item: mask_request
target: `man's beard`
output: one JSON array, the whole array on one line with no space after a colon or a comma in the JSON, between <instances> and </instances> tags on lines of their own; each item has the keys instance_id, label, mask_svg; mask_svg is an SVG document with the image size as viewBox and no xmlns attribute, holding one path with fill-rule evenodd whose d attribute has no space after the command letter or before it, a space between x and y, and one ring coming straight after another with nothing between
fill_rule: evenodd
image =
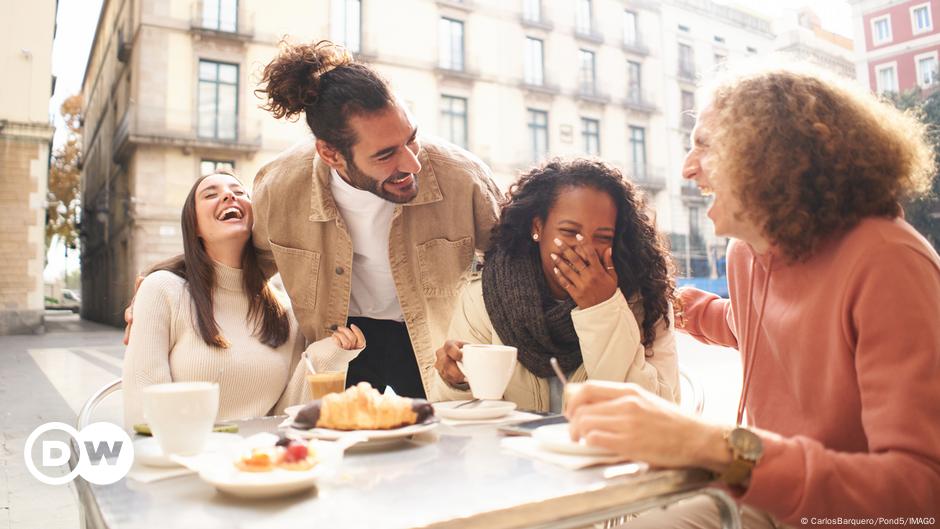
<instances>
[{"instance_id":1,"label":"man's beard","mask_svg":"<svg viewBox=\"0 0 940 529\"><path fill-rule=\"evenodd\" d=\"M370 177L363 172L350 160L347 166L347 178L350 184L359 189L370 192L383 199L393 203L405 203L409 202L415 198L418 192L416 175L413 176L414 182L409 191L404 195L390 192L385 189L385 183L402 178L406 173L397 172L391 176L380 182Z\"/></svg>"}]
</instances>

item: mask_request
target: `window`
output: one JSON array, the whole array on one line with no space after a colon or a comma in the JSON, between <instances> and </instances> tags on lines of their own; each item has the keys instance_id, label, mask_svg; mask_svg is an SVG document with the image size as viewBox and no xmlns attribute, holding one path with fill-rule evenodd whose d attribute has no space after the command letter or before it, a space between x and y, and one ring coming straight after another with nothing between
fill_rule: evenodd
<instances>
[{"instance_id":1,"label":"window","mask_svg":"<svg viewBox=\"0 0 940 529\"><path fill-rule=\"evenodd\" d=\"M623 36L624 44L629 45L636 45L640 44L638 25L638 18L636 13L625 9L623 19Z\"/></svg>"},{"instance_id":2,"label":"window","mask_svg":"<svg viewBox=\"0 0 940 529\"><path fill-rule=\"evenodd\" d=\"M582 129L583 149L586 154L592 156L599 156L600 152L600 141L599 120L587 118L582 118L581 121Z\"/></svg>"},{"instance_id":3,"label":"window","mask_svg":"<svg viewBox=\"0 0 940 529\"><path fill-rule=\"evenodd\" d=\"M576 32L583 34L590 34L592 30L592 9L591 0L577 0L576 13Z\"/></svg>"},{"instance_id":4,"label":"window","mask_svg":"<svg viewBox=\"0 0 940 529\"><path fill-rule=\"evenodd\" d=\"M695 107L695 99L694 92L683 90L681 92L681 112L687 112L694 111Z\"/></svg>"},{"instance_id":5,"label":"window","mask_svg":"<svg viewBox=\"0 0 940 529\"><path fill-rule=\"evenodd\" d=\"M927 3L911 7L911 14L913 34L918 34L930 31L932 30L932 19L930 9L930 4Z\"/></svg>"},{"instance_id":6,"label":"window","mask_svg":"<svg viewBox=\"0 0 940 529\"><path fill-rule=\"evenodd\" d=\"M200 166L199 176L203 176L215 173L221 171L225 171L234 172L235 162L231 160L219 160L201 159Z\"/></svg>"},{"instance_id":7,"label":"window","mask_svg":"<svg viewBox=\"0 0 940 529\"><path fill-rule=\"evenodd\" d=\"M713 38L716 43L722 44L726 42L724 37L723 37L716 35Z\"/></svg>"},{"instance_id":8,"label":"window","mask_svg":"<svg viewBox=\"0 0 940 529\"><path fill-rule=\"evenodd\" d=\"M753 55L758 53L758 51L755 47L749 46L747 46L746 49L747 53Z\"/></svg>"},{"instance_id":9,"label":"window","mask_svg":"<svg viewBox=\"0 0 940 529\"><path fill-rule=\"evenodd\" d=\"M531 85L542 85L544 82L544 68L543 41L538 39L527 37L525 45L524 76L525 83Z\"/></svg>"},{"instance_id":10,"label":"window","mask_svg":"<svg viewBox=\"0 0 940 529\"><path fill-rule=\"evenodd\" d=\"M642 127L630 126L630 144L632 160L632 176L637 179L645 179L647 174L646 153L645 128Z\"/></svg>"},{"instance_id":11,"label":"window","mask_svg":"<svg viewBox=\"0 0 940 529\"><path fill-rule=\"evenodd\" d=\"M439 65L441 68L460 71L464 71L464 27L462 21L446 18L441 18L439 27L440 31L439 37L440 57L440 61Z\"/></svg>"},{"instance_id":12,"label":"window","mask_svg":"<svg viewBox=\"0 0 940 529\"><path fill-rule=\"evenodd\" d=\"M693 91L682 90L680 96L680 123L683 128L690 130L694 127L695 121L694 113L695 107L695 96Z\"/></svg>"},{"instance_id":13,"label":"window","mask_svg":"<svg viewBox=\"0 0 940 529\"><path fill-rule=\"evenodd\" d=\"M333 41L343 45L350 51L357 54L361 51L361 0L332 0L331 13L331 32Z\"/></svg>"},{"instance_id":14,"label":"window","mask_svg":"<svg viewBox=\"0 0 940 529\"><path fill-rule=\"evenodd\" d=\"M465 149L468 149L467 134L468 129L467 124L467 98L443 95L441 98L441 134L444 138L457 145Z\"/></svg>"},{"instance_id":15,"label":"window","mask_svg":"<svg viewBox=\"0 0 940 529\"><path fill-rule=\"evenodd\" d=\"M678 48L679 54L679 74L686 78L695 78L695 70L693 48L689 45L680 43Z\"/></svg>"},{"instance_id":16,"label":"window","mask_svg":"<svg viewBox=\"0 0 940 529\"><path fill-rule=\"evenodd\" d=\"M235 32L237 29L237 0L203 0L202 5L202 27L204 28L227 32Z\"/></svg>"},{"instance_id":17,"label":"window","mask_svg":"<svg viewBox=\"0 0 940 529\"><path fill-rule=\"evenodd\" d=\"M238 100L238 65L200 60L199 65L198 100L198 111L199 115L198 132L199 136L227 140L232 140L236 139Z\"/></svg>"},{"instance_id":18,"label":"window","mask_svg":"<svg viewBox=\"0 0 940 529\"><path fill-rule=\"evenodd\" d=\"M594 52L582 49L579 52L579 79L580 93L584 95L594 95L596 91L595 58Z\"/></svg>"},{"instance_id":19,"label":"window","mask_svg":"<svg viewBox=\"0 0 940 529\"><path fill-rule=\"evenodd\" d=\"M531 158L532 162L538 162L544 159L548 153L548 116L547 112L532 109L528 109L528 127L530 136Z\"/></svg>"},{"instance_id":20,"label":"window","mask_svg":"<svg viewBox=\"0 0 940 529\"><path fill-rule=\"evenodd\" d=\"M685 25L679 24L678 26L678 30L681 32L688 33L690 32L690 28L689 27Z\"/></svg>"},{"instance_id":21,"label":"window","mask_svg":"<svg viewBox=\"0 0 940 529\"><path fill-rule=\"evenodd\" d=\"M875 66L876 76L876 87L879 94L887 92L898 92L898 84L896 64L894 63L883 65Z\"/></svg>"},{"instance_id":22,"label":"window","mask_svg":"<svg viewBox=\"0 0 940 529\"><path fill-rule=\"evenodd\" d=\"M642 102L642 66L639 62L631 61L627 61L627 97L629 101L637 103Z\"/></svg>"},{"instance_id":23,"label":"window","mask_svg":"<svg viewBox=\"0 0 940 529\"><path fill-rule=\"evenodd\" d=\"M716 69L724 65L727 60L727 56L723 53L716 52L713 56L713 60L716 67Z\"/></svg>"},{"instance_id":24,"label":"window","mask_svg":"<svg viewBox=\"0 0 940 529\"><path fill-rule=\"evenodd\" d=\"M934 52L915 56L915 61L918 85L925 88L937 82L938 66L938 55L936 51Z\"/></svg>"},{"instance_id":25,"label":"window","mask_svg":"<svg viewBox=\"0 0 940 529\"><path fill-rule=\"evenodd\" d=\"M523 0L523 16L524 20L535 22L539 22L542 20L541 11L541 0Z\"/></svg>"},{"instance_id":26,"label":"window","mask_svg":"<svg viewBox=\"0 0 940 529\"><path fill-rule=\"evenodd\" d=\"M893 40L890 22L890 15L885 15L871 20L872 32L872 40L874 45L878 45L890 42Z\"/></svg>"}]
</instances>

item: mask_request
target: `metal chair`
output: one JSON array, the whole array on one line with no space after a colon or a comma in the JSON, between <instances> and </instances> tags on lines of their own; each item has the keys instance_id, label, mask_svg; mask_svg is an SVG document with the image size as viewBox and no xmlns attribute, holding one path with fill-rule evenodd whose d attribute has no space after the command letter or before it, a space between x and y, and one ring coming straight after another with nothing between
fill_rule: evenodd
<instances>
[{"instance_id":1,"label":"metal chair","mask_svg":"<svg viewBox=\"0 0 940 529\"><path fill-rule=\"evenodd\" d=\"M78 498L79 516L82 528L88 528L107 527L103 519L100 512L97 508L85 508L89 505L95 505L94 496L87 481L79 477L74 482L74 489ZM116 379L98 389L84 404L78 414L76 422L76 429L80 431L91 422L92 414L105 398L120 390L122 385L122 379ZM68 464L70 471L76 469L78 462L79 448L76 444L76 439L71 439L72 449Z\"/></svg>"},{"instance_id":2,"label":"metal chair","mask_svg":"<svg viewBox=\"0 0 940 529\"><path fill-rule=\"evenodd\" d=\"M705 404L705 396L703 388L694 380L690 374L681 367L679 369L681 402L680 406L684 409L690 409L697 416L701 416L703 412ZM685 404L691 395L691 406L687 407Z\"/></svg>"},{"instance_id":3,"label":"metal chair","mask_svg":"<svg viewBox=\"0 0 940 529\"><path fill-rule=\"evenodd\" d=\"M122 388L122 381L120 378L114 380L97 390L85 403L79 412L76 423L76 429L80 430L89 423L92 414L97 406L108 396L118 391Z\"/></svg>"}]
</instances>

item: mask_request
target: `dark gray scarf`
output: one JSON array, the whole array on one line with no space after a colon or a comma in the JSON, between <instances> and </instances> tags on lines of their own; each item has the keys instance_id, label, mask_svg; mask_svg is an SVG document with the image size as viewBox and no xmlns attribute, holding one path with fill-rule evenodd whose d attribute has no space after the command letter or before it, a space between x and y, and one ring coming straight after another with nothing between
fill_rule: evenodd
<instances>
[{"instance_id":1,"label":"dark gray scarf","mask_svg":"<svg viewBox=\"0 0 940 529\"><path fill-rule=\"evenodd\" d=\"M577 305L570 299L558 301L552 297L539 262L537 248L533 245L532 250L521 256L513 256L497 248L487 253L482 274L482 289L485 307L496 332L503 343L518 348L518 361L537 377L547 378L555 376L548 359L555 356L565 374L571 373L583 363L578 339L571 317L571 312Z\"/></svg>"}]
</instances>

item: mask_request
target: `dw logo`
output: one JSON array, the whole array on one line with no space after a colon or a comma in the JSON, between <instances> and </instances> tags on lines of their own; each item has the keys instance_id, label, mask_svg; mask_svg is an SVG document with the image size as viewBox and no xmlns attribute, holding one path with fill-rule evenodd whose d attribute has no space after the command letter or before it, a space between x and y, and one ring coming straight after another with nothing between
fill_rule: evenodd
<instances>
[{"instance_id":1,"label":"dw logo","mask_svg":"<svg viewBox=\"0 0 940 529\"><path fill-rule=\"evenodd\" d=\"M37 427L27 438L24 449L24 456L27 469L37 480L50 485L62 485L70 482L79 475L88 482L100 485L106 485L119 481L129 472L134 459L134 449L130 438L124 430L115 424L104 422L93 423L87 426L80 432L71 426L60 422L50 422ZM65 432L74 440L74 444L54 439L43 439L40 445L41 464L37 467L33 452L34 447L42 434L53 431ZM51 470L67 463L75 446L78 446L77 463L70 472L62 476L45 474L40 468Z\"/></svg>"}]
</instances>

